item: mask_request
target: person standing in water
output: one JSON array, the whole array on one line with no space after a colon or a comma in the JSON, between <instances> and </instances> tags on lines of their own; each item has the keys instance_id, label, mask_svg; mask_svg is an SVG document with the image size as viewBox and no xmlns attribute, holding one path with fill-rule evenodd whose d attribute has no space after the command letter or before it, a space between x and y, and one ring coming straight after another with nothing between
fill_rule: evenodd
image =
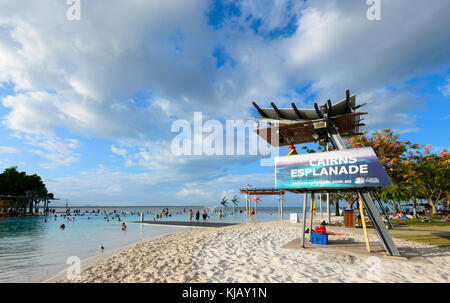
<instances>
[{"instance_id":1,"label":"person standing in water","mask_svg":"<svg viewBox=\"0 0 450 303\"><path fill-rule=\"evenodd\" d=\"M198 210L196 213L196 220L198 221L200 217L200 213Z\"/></svg>"},{"instance_id":2,"label":"person standing in water","mask_svg":"<svg viewBox=\"0 0 450 303\"><path fill-rule=\"evenodd\" d=\"M207 216L207 214L206 210L203 210L202 214L203 220L206 220Z\"/></svg>"},{"instance_id":3,"label":"person standing in water","mask_svg":"<svg viewBox=\"0 0 450 303\"><path fill-rule=\"evenodd\" d=\"M191 208L189 211L189 222L192 222L193 214L193 212Z\"/></svg>"}]
</instances>

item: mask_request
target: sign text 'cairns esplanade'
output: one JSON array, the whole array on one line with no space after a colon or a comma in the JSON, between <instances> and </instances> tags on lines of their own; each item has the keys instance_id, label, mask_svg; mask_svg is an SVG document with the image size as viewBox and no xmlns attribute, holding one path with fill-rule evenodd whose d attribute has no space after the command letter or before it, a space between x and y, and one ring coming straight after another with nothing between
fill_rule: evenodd
<instances>
[{"instance_id":1,"label":"sign text 'cairns esplanade'","mask_svg":"<svg viewBox=\"0 0 450 303\"><path fill-rule=\"evenodd\" d=\"M286 156L277 158L275 162L275 176L276 188L337 188L360 187L376 187L393 185L372 148L367 148L353 149L337 151Z\"/></svg>"}]
</instances>

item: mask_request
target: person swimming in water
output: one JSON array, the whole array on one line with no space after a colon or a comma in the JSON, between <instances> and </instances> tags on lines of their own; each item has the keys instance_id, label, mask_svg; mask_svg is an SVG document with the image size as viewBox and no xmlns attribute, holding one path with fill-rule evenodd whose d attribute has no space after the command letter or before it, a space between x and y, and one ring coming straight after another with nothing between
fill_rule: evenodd
<instances>
[{"instance_id":1,"label":"person swimming in water","mask_svg":"<svg viewBox=\"0 0 450 303\"><path fill-rule=\"evenodd\" d=\"M121 230L126 230L126 226L124 221L122 224Z\"/></svg>"}]
</instances>

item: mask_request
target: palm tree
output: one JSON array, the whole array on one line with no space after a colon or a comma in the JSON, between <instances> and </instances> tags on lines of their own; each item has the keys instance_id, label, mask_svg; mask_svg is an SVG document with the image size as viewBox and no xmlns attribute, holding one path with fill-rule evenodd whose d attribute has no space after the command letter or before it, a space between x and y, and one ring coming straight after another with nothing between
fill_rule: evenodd
<instances>
[{"instance_id":1,"label":"palm tree","mask_svg":"<svg viewBox=\"0 0 450 303\"><path fill-rule=\"evenodd\" d=\"M235 207L238 203L239 200L237 196L235 195L231 200L231 201L233 205L233 213L235 213Z\"/></svg>"}]
</instances>

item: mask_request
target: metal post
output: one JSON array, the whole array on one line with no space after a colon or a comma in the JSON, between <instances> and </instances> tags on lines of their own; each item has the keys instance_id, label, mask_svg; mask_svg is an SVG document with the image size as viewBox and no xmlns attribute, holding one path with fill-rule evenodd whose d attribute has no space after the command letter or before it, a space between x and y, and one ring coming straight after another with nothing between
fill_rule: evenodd
<instances>
[{"instance_id":1,"label":"metal post","mask_svg":"<svg viewBox=\"0 0 450 303\"><path fill-rule=\"evenodd\" d=\"M359 205L360 217L362 222L364 234L366 244L366 248L369 254L370 253L371 253L370 243L369 240L366 225L364 213L363 206L363 202L362 204L361 199L359 199Z\"/></svg>"},{"instance_id":2,"label":"metal post","mask_svg":"<svg viewBox=\"0 0 450 303\"><path fill-rule=\"evenodd\" d=\"M311 193L310 210L310 219L309 234L311 237L312 232L313 220L313 203L315 199L314 192Z\"/></svg>"},{"instance_id":3,"label":"metal post","mask_svg":"<svg viewBox=\"0 0 450 303\"><path fill-rule=\"evenodd\" d=\"M375 206L371 196L369 192L364 192L361 190L357 190L358 194L371 220L379 238L381 241L386 251L392 256L401 256L397 248L386 227L383 223L380 216L378 211Z\"/></svg>"},{"instance_id":4,"label":"metal post","mask_svg":"<svg viewBox=\"0 0 450 303\"><path fill-rule=\"evenodd\" d=\"M321 196L322 198L322 193L319 193L319 205L321 218L323 216L322 207L322 201Z\"/></svg>"},{"instance_id":5,"label":"metal post","mask_svg":"<svg viewBox=\"0 0 450 303\"><path fill-rule=\"evenodd\" d=\"M245 214L246 212L246 217L248 217L248 202L249 196L247 193L246 198L246 209Z\"/></svg>"},{"instance_id":6,"label":"metal post","mask_svg":"<svg viewBox=\"0 0 450 303\"><path fill-rule=\"evenodd\" d=\"M330 208L329 193L325 194L327 195L327 221L328 224L331 224L331 219Z\"/></svg>"},{"instance_id":7,"label":"metal post","mask_svg":"<svg viewBox=\"0 0 450 303\"><path fill-rule=\"evenodd\" d=\"M280 210L281 200L281 194L278 201L278 208L277 209L278 215L281 221L281 214Z\"/></svg>"},{"instance_id":8,"label":"metal post","mask_svg":"<svg viewBox=\"0 0 450 303\"><path fill-rule=\"evenodd\" d=\"M301 245L304 249L305 247L305 234L306 222L307 204L307 193L304 193L303 211L302 229L302 232Z\"/></svg>"},{"instance_id":9,"label":"metal post","mask_svg":"<svg viewBox=\"0 0 450 303\"><path fill-rule=\"evenodd\" d=\"M249 216L249 211L251 204L251 195L248 195L247 206L247 211L246 209L247 217Z\"/></svg>"},{"instance_id":10,"label":"metal post","mask_svg":"<svg viewBox=\"0 0 450 303\"><path fill-rule=\"evenodd\" d=\"M283 220L283 199L281 194L281 206L280 210L281 214L281 220Z\"/></svg>"},{"instance_id":11,"label":"metal post","mask_svg":"<svg viewBox=\"0 0 450 303\"><path fill-rule=\"evenodd\" d=\"M279 212L280 220L281 222L283 218L282 214L282 210L283 196L284 195L280 194L279 203Z\"/></svg>"},{"instance_id":12,"label":"metal post","mask_svg":"<svg viewBox=\"0 0 450 303\"><path fill-rule=\"evenodd\" d=\"M331 219L330 208L329 193L326 194L327 212L327 223L330 224L331 224ZM328 153L329 149L328 143L327 142L326 150Z\"/></svg>"}]
</instances>

